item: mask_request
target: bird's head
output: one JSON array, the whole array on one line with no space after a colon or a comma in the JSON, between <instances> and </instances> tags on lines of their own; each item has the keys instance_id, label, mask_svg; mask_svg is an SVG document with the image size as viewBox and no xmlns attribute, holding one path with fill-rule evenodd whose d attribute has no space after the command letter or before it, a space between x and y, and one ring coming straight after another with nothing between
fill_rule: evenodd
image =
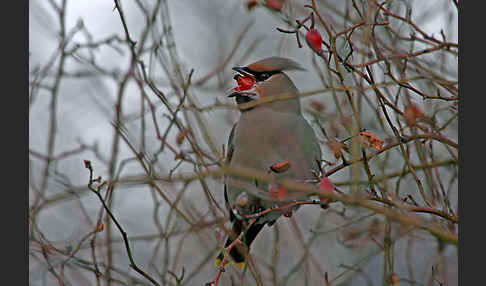
<instances>
[{"instance_id":1,"label":"bird's head","mask_svg":"<svg viewBox=\"0 0 486 286\"><path fill-rule=\"evenodd\" d=\"M236 101L238 105L253 101L259 99L289 95L294 95L299 92L289 77L283 71L301 70L305 70L300 64L290 59L279 57L270 57L243 67L233 67L233 70L236 71L234 78L238 83L243 83L244 87L239 86L233 89L234 92L229 95L229 97L235 97ZM300 105L298 97L294 97L289 99L272 101L264 104L268 107L281 111L300 112ZM251 110L254 107L250 107L241 111Z\"/></svg>"}]
</instances>

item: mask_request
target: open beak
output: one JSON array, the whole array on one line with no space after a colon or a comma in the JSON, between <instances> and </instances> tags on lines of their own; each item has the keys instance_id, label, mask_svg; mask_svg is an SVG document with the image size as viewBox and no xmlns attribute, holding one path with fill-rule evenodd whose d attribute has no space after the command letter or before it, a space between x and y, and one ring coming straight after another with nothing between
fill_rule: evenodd
<instances>
[{"instance_id":1,"label":"open beak","mask_svg":"<svg viewBox=\"0 0 486 286\"><path fill-rule=\"evenodd\" d=\"M232 70L234 70L236 73L233 78L237 82L237 86L232 88L230 93L229 93L228 97L237 97L237 103L238 101L238 97L252 97L256 95L254 88L255 88L255 82L253 74L248 71L246 67L233 67Z\"/></svg>"},{"instance_id":2,"label":"open beak","mask_svg":"<svg viewBox=\"0 0 486 286\"><path fill-rule=\"evenodd\" d=\"M226 97L231 97L229 98L237 96L241 93L237 92L233 92Z\"/></svg>"},{"instance_id":3,"label":"open beak","mask_svg":"<svg viewBox=\"0 0 486 286\"><path fill-rule=\"evenodd\" d=\"M245 70L245 67L234 67L231 69L235 71L239 74L243 76L253 76L253 75Z\"/></svg>"}]
</instances>

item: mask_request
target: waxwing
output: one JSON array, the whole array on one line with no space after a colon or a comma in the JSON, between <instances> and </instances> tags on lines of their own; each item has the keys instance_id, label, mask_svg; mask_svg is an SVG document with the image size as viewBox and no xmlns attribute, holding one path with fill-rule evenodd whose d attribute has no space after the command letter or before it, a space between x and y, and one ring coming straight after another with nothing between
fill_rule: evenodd
<instances>
[{"instance_id":1,"label":"waxwing","mask_svg":"<svg viewBox=\"0 0 486 286\"><path fill-rule=\"evenodd\" d=\"M254 84L242 90L237 87L229 96L235 98L238 105L242 107L255 100L288 95L287 99L272 101L241 109L240 119L233 127L229 136L226 161L228 167L240 167L256 169L270 174L275 178L274 182L284 178L289 178L302 182L319 182L321 152L319 143L313 130L302 114L298 95L298 90L285 72L293 70L304 70L299 64L292 60L279 57L271 57L256 62L245 67L233 67L237 73L234 78L239 81L239 77L249 78L249 82ZM246 230L241 239L248 249L253 240L267 223L270 227L283 214L287 216L292 215L292 210L284 212L273 211L259 217L247 230L248 220L245 216L273 207L282 205L300 199L305 199L309 195L279 188L277 184L245 179L234 176L225 176L224 197L226 206L229 210L232 227L232 233L227 240L224 247L228 247L241 232ZM234 264L241 268L244 264L245 258L245 247L240 247L231 248L230 255ZM216 261L216 265L220 265L224 255L221 251Z\"/></svg>"}]
</instances>

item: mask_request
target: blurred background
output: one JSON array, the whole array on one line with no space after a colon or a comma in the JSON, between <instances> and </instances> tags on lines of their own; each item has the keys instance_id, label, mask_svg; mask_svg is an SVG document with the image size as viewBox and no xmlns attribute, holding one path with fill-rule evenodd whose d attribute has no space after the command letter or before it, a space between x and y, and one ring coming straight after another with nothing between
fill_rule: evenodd
<instances>
[{"instance_id":1,"label":"blurred background","mask_svg":"<svg viewBox=\"0 0 486 286\"><path fill-rule=\"evenodd\" d=\"M30 0L29 13L29 285L202 285L216 279L219 270L212 263L223 246L229 222L223 199L223 181L217 171L223 164L228 134L240 115L232 99L225 97L234 84L232 69L273 55L291 58L302 64L307 70L288 73L302 94L301 98L303 113L313 127L321 143L325 172L341 193L358 194L384 212L336 201L326 210L314 205L304 206L290 218L282 217L272 228L265 227L252 245L249 266L241 271L228 266L218 279L220 285L458 285L457 213L458 71L458 9L456 0L412 1L317 0L313 1L266 0L163 1L159 0L102 1L86 0ZM304 38L312 19L297 25L311 15L324 43L320 54L310 49ZM384 145L373 149L358 132L369 131ZM284 33L276 28L299 33L300 48L295 33Z\"/></svg>"}]
</instances>

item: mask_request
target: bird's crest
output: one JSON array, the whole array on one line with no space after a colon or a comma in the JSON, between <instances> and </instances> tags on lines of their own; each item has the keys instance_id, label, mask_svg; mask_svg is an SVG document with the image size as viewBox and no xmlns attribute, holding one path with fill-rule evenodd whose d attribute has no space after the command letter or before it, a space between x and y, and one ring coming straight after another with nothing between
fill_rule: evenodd
<instances>
[{"instance_id":1,"label":"bird's crest","mask_svg":"<svg viewBox=\"0 0 486 286\"><path fill-rule=\"evenodd\" d=\"M255 72L266 72L277 71L298 70L306 70L300 64L295 61L291 59L280 57L270 57L258 61L247 66L248 69Z\"/></svg>"}]
</instances>

